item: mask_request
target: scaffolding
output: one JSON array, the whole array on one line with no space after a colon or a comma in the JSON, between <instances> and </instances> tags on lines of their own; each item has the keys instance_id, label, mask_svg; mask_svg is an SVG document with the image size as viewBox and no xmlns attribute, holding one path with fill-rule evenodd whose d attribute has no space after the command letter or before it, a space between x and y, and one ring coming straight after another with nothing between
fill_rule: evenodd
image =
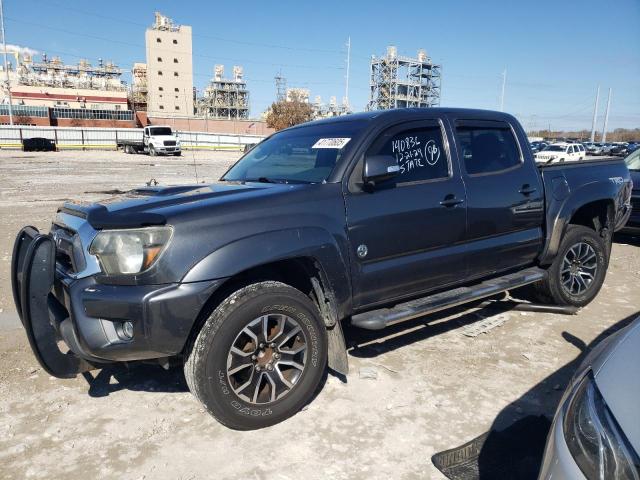
<instances>
[{"instance_id":1,"label":"scaffolding","mask_svg":"<svg viewBox=\"0 0 640 480\"><path fill-rule=\"evenodd\" d=\"M370 66L370 95L367 110L376 110L416 107L420 108L440 106L441 79L441 65L434 64L424 50L419 50L416 58L398 56L396 46L388 46L386 55L382 57L372 56Z\"/></svg>"},{"instance_id":2,"label":"scaffolding","mask_svg":"<svg viewBox=\"0 0 640 480\"><path fill-rule=\"evenodd\" d=\"M323 103L320 95L316 96L312 105L314 119L317 119L333 117L345 115L352 113L347 101L346 96L343 100L342 104L338 104L336 96L331 96L328 104Z\"/></svg>"},{"instance_id":3,"label":"scaffolding","mask_svg":"<svg viewBox=\"0 0 640 480\"><path fill-rule=\"evenodd\" d=\"M93 66L86 60L81 60L76 64L64 64L59 57L48 58L44 53L40 62L34 62L30 55L25 55L16 70L17 83L21 85L84 89L119 91L124 91L128 88L121 78L123 72L118 66L111 62L104 63L100 58L97 66Z\"/></svg>"},{"instance_id":4,"label":"scaffolding","mask_svg":"<svg viewBox=\"0 0 640 480\"><path fill-rule=\"evenodd\" d=\"M214 77L204 91L203 97L198 100L197 105L198 114L209 118L228 119L247 119L249 116L249 94L246 83L243 79L243 68L240 66L233 66L233 79L224 79L224 65L216 65L214 69Z\"/></svg>"}]
</instances>

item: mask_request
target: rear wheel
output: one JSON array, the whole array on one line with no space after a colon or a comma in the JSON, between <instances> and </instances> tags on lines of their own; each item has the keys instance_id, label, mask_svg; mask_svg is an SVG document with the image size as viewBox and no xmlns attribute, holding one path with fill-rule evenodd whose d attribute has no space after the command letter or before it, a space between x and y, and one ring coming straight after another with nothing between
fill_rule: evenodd
<instances>
[{"instance_id":1,"label":"rear wheel","mask_svg":"<svg viewBox=\"0 0 640 480\"><path fill-rule=\"evenodd\" d=\"M608 261L608 247L606 241L592 229L578 225L570 225L565 236L562 241L556 257L548 270L548 275L546 279L531 286L525 291L536 300L544 302L570 306L583 307L592 301L598 293L604 282Z\"/></svg>"},{"instance_id":2,"label":"rear wheel","mask_svg":"<svg viewBox=\"0 0 640 480\"><path fill-rule=\"evenodd\" d=\"M238 290L225 300L211 313L187 354L185 365L185 374L190 390L216 419L228 427L241 430L257 429L275 424L293 415L312 398L322 379L327 361L327 342L326 329L314 303L300 291L280 282L268 281L253 284Z\"/></svg>"}]
</instances>

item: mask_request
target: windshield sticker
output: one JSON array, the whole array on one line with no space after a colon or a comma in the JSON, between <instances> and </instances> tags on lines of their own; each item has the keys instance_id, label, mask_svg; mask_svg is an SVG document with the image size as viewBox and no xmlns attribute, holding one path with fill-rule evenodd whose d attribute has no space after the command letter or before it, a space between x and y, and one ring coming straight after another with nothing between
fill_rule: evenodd
<instances>
[{"instance_id":1,"label":"windshield sticker","mask_svg":"<svg viewBox=\"0 0 640 480\"><path fill-rule=\"evenodd\" d=\"M342 149L352 138L321 138L311 147L314 149Z\"/></svg>"}]
</instances>

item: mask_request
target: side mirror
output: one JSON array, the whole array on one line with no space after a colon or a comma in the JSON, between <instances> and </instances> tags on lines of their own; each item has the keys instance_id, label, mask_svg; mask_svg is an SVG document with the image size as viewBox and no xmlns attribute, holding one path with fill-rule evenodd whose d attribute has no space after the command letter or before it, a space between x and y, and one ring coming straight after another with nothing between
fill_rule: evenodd
<instances>
[{"instance_id":1,"label":"side mirror","mask_svg":"<svg viewBox=\"0 0 640 480\"><path fill-rule=\"evenodd\" d=\"M365 158L363 178L364 184L370 187L375 185L375 184L394 177L400 173L400 168L395 158L389 155L373 155Z\"/></svg>"}]
</instances>

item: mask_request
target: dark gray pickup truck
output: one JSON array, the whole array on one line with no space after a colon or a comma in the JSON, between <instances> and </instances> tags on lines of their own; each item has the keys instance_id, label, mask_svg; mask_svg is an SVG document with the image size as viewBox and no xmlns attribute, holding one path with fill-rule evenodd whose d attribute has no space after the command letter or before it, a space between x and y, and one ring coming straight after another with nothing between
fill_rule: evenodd
<instances>
[{"instance_id":1,"label":"dark gray pickup truck","mask_svg":"<svg viewBox=\"0 0 640 480\"><path fill-rule=\"evenodd\" d=\"M487 111L435 108L370 112L304 124L274 134L249 151L215 184L143 188L96 204L68 203L60 208L48 234L26 226L16 238L12 266L12 282L16 306L37 359L48 373L64 378L111 363L154 359L165 366L175 359L183 362L189 388L215 418L233 429L253 429L271 425L293 415L314 396L327 366L345 375L349 372L341 322L368 329L377 329L526 285L537 301L583 307L595 297L605 278L613 232L627 221L632 183L622 160L536 166L523 129L512 115Z\"/></svg>"}]
</instances>

